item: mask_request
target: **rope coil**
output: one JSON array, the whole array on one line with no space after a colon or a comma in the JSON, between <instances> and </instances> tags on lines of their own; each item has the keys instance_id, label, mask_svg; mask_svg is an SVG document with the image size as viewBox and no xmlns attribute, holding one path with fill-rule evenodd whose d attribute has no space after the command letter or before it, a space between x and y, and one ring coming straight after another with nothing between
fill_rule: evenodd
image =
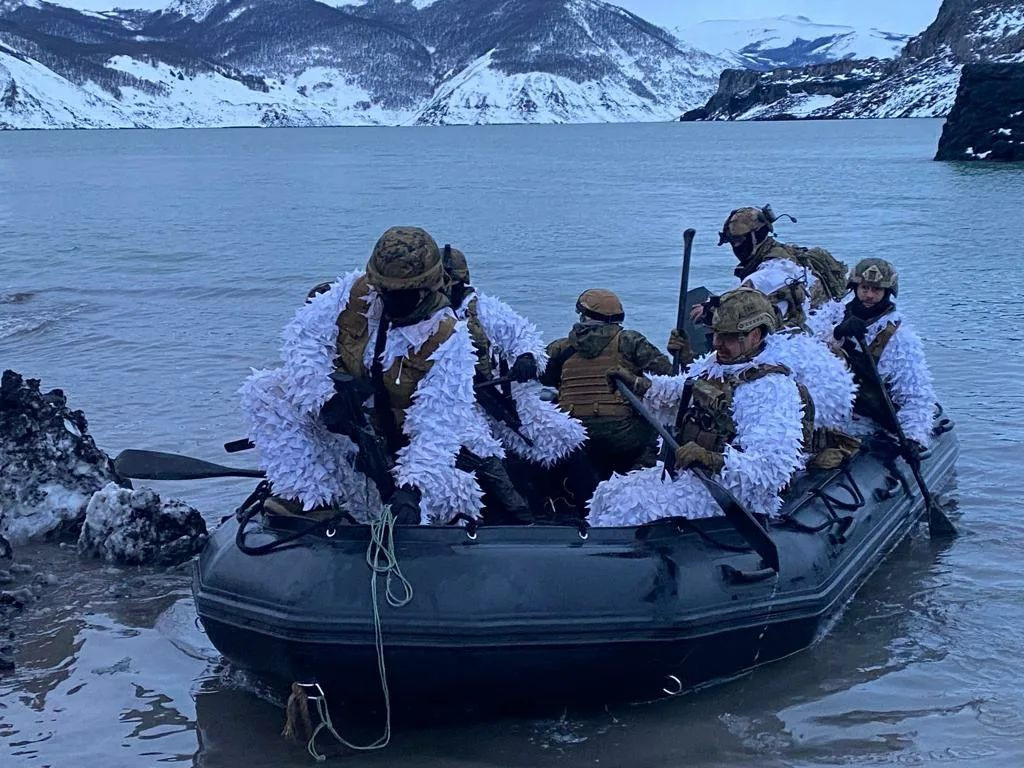
<instances>
[{"instance_id":1,"label":"rope coil","mask_svg":"<svg viewBox=\"0 0 1024 768\"><path fill-rule=\"evenodd\" d=\"M327 757L316 748L316 739L320 732L325 730L345 747L354 751L373 751L385 748L391 740L391 705L384 654L381 620L378 601L378 579L383 574L385 582L385 598L389 606L400 608L408 604L413 599L413 589L407 578L402 574L395 551L394 534L395 518L389 505L385 505L378 519L369 524L370 538L366 554L366 562L371 571L370 588L373 611L374 637L378 670L385 707L385 721L382 735L369 744L361 745L349 741L339 734L332 721L324 692L319 683L299 684L310 691L306 696L315 703L320 722L311 733L306 748L317 762L323 762Z\"/></svg>"}]
</instances>

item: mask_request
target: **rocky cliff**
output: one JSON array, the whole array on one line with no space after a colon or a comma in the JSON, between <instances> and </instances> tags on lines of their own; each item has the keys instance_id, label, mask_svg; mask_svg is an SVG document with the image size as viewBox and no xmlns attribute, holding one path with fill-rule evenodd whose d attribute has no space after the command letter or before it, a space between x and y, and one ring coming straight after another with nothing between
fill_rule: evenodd
<instances>
[{"instance_id":1,"label":"rocky cliff","mask_svg":"<svg viewBox=\"0 0 1024 768\"><path fill-rule=\"evenodd\" d=\"M847 72L830 65L774 70L755 78L726 70L720 78L718 91L703 108L686 113L682 119L734 120L738 119L936 117L947 115L952 108L963 64L981 61L1007 62L1024 61L1024 7L1016 0L944 0L934 22L923 32L909 41L897 59L842 62L851 68Z\"/></svg>"},{"instance_id":2,"label":"rocky cliff","mask_svg":"<svg viewBox=\"0 0 1024 768\"><path fill-rule=\"evenodd\" d=\"M981 160L1024 161L1024 63L967 64L963 70L954 106L944 126L935 160Z\"/></svg>"}]
</instances>

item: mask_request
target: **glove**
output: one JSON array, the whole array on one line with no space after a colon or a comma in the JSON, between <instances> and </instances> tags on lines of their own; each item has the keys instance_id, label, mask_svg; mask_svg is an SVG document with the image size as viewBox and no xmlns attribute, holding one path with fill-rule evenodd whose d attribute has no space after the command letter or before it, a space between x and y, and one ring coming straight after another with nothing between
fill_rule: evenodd
<instances>
[{"instance_id":1,"label":"glove","mask_svg":"<svg viewBox=\"0 0 1024 768\"><path fill-rule=\"evenodd\" d=\"M682 361L692 361L694 357L688 337L684 334L679 333L678 329L672 329L668 340L667 347L668 352L674 357L678 356Z\"/></svg>"},{"instance_id":2,"label":"glove","mask_svg":"<svg viewBox=\"0 0 1024 768\"><path fill-rule=\"evenodd\" d=\"M528 352L517 357L509 371L509 375L515 382L524 382L536 379L538 376L538 368L535 357Z\"/></svg>"},{"instance_id":3,"label":"glove","mask_svg":"<svg viewBox=\"0 0 1024 768\"><path fill-rule=\"evenodd\" d=\"M608 382L609 389L613 392L617 391L616 381L621 381L635 394L639 397L643 397L651 387L651 383L647 378L642 375L638 375L627 369L622 367L616 367L606 372L606 378Z\"/></svg>"},{"instance_id":4,"label":"glove","mask_svg":"<svg viewBox=\"0 0 1024 768\"><path fill-rule=\"evenodd\" d=\"M389 501L396 523L400 525L419 525L421 521L420 503L420 494L418 490L407 485L397 489Z\"/></svg>"},{"instance_id":5,"label":"glove","mask_svg":"<svg viewBox=\"0 0 1024 768\"><path fill-rule=\"evenodd\" d=\"M846 338L852 338L861 339L865 337L867 332L867 324L861 319L855 316L851 315L847 317L836 326L833 332L834 337L838 340Z\"/></svg>"},{"instance_id":6,"label":"glove","mask_svg":"<svg viewBox=\"0 0 1024 768\"><path fill-rule=\"evenodd\" d=\"M696 466L703 468L716 475L724 468L724 454L707 450L691 440L677 449L675 456L677 469L686 469Z\"/></svg>"},{"instance_id":7,"label":"glove","mask_svg":"<svg viewBox=\"0 0 1024 768\"><path fill-rule=\"evenodd\" d=\"M320 412L320 419L329 432L340 434L352 437L355 432L355 425L346 398L336 393L325 402Z\"/></svg>"}]
</instances>

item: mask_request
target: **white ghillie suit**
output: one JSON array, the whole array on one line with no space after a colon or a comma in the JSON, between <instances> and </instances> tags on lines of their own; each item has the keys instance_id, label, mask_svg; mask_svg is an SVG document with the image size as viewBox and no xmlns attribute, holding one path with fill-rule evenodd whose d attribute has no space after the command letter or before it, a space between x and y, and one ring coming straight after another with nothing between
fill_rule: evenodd
<instances>
[{"instance_id":1,"label":"white ghillie suit","mask_svg":"<svg viewBox=\"0 0 1024 768\"><path fill-rule=\"evenodd\" d=\"M869 346L874 343L879 334L891 324L898 327L885 345L877 362L877 370L886 385L893 403L897 410L897 418L907 438L915 441L926 448L931 443L935 404L937 399L933 386L933 380L925 355L922 340L902 317L896 308L868 324L865 340ZM855 415L850 431L861 434L875 430L876 426L870 419Z\"/></svg>"},{"instance_id":2,"label":"white ghillie suit","mask_svg":"<svg viewBox=\"0 0 1024 768\"><path fill-rule=\"evenodd\" d=\"M279 496L298 499L306 510L322 505L345 504L356 518L366 521L379 513L380 499L372 483L352 466L358 449L350 438L328 432L318 419L321 408L334 393L332 374L338 336L337 318L347 306L352 289L363 273L351 271L300 308L283 332L282 367L272 370L254 371L241 388L242 409L248 423L250 439L260 448L260 463ZM415 391L401 428L409 443L399 451L393 472L397 485L409 484L420 490L423 523L444 523L457 513L480 516L482 492L473 474L455 468L455 460L462 446L483 457L505 455L476 406L473 390L474 351L465 322L457 322L451 336L430 357L432 364ZM389 329L382 358L383 370L421 348L446 318L454 318L451 309L445 308L416 325ZM365 297L368 339L375 338L380 319L380 301L372 290ZM368 341L363 358L368 369L373 362L373 344Z\"/></svg>"},{"instance_id":3,"label":"white ghillie suit","mask_svg":"<svg viewBox=\"0 0 1024 768\"><path fill-rule=\"evenodd\" d=\"M814 428L846 429L849 425L857 387L852 374L842 359L831 351L829 347L803 332L777 332L768 335L765 342L765 354L788 368L794 380L806 388L814 405ZM674 425L678 406L686 380L693 375L694 368L679 376L651 376L652 385L644 397L645 404L665 426Z\"/></svg>"},{"instance_id":4,"label":"white ghillie suit","mask_svg":"<svg viewBox=\"0 0 1024 768\"><path fill-rule=\"evenodd\" d=\"M507 449L528 460L550 468L582 445L586 438L586 431L580 422L540 397L544 388L538 381L511 384L511 392L521 424L519 431L533 442L532 446L528 444L508 426L496 420L490 420L493 432ZM520 355L531 354L536 361L538 372L543 372L548 361L545 344L536 326L499 299L476 292L467 297L456 314L464 320L468 312L473 311L488 342L492 366L504 361L510 367Z\"/></svg>"},{"instance_id":5,"label":"white ghillie suit","mask_svg":"<svg viewBox=\"0 0 1024 768\"><path fill-rule=\"evenodd\" d=\"M766 295L770 296L792 282L800 282L806 285L806 295L802 304L802 311L805 318L812 311L810 298L812 291L821 283L812 271L789 259L776 258L767 260L760 264L754 272L741 280L740 285L752 286ZM781 317L786 318L790 311L789 302L783 299L775 303Z\"/></svg>"},{"instance_id":6,"label":"white ghillie suit","mask_svg":"<svg viewBox=\"0 0 1024 768\"><path fill-rule=\"evenodd\" d=\"M795 381L806 388L814 405L814 428L844 429L849 425L857 387L852 374L842 359L832 352L828 346L811 336L801 332L781 332L769 334L766 339L766 350L790 370Z\"/></svg>"},{"instance_id":7,"label":"white ghillie suit","mask_svg":"<svg viewBox=\"0 0 1024 768\"><path fill-rule=\"evenodd\" d=\"M843 320L846 307L845 300L841 299L837 300L833 299L826 302L821 306L813 311L807 318L807 327L811 334L817 339L834 349L838 347L833 336L833 331L836 325Z\"/></svg>"},{"instance_id":8,"label":"white ghillie suit","mask_svg":"<svg viewBox=\"0 0 1024 768\"><path fill-rule=\"evenodd\" d=\"M735 387L731 415L736 427L736 436L724 449L725 466L716 479L725 486L752 512L774 515L781 506L780 491L804 464L802 416L803 406L797 386L789 376L781 373L770 373L752 381L740 383ZM612 477L598 486L591 501L589 521L594 526L635 525L670 516L681 516L693 519L721 515L721 511L704 486L691 471L679 471L674 481L660 465ZM722 380L728 375L735 376L755 367L781 363L772 352L767 349L748 363L720 365L713 351L695 361L687 375ZM668 380L675 377L654 377Z\"/></svg>"}]
</instances>

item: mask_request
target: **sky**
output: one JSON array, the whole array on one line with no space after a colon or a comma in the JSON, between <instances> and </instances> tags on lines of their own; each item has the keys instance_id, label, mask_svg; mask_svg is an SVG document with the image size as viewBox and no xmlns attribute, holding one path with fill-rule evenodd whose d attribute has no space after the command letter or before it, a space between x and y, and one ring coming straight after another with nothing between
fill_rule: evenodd
<instances>
[{"instance_id":1,"label":"sky","mask_svg":"<svg viewBox=\"0 0 1024 768\"><path fill-rule=\"evenodd\" d=\"M842 24L860 27L875 27L886 31L909 34L919 34L935 17L941 0L652 0L618 0L617 4L652 22L668 28L690 25L712 19L742 19L763 18L784 15L803 15L818 23ZM105 10L115 6L152 9L166 7L171 0L55 0L59 4L87 10Z\"/></svg>"}]
</instances>

